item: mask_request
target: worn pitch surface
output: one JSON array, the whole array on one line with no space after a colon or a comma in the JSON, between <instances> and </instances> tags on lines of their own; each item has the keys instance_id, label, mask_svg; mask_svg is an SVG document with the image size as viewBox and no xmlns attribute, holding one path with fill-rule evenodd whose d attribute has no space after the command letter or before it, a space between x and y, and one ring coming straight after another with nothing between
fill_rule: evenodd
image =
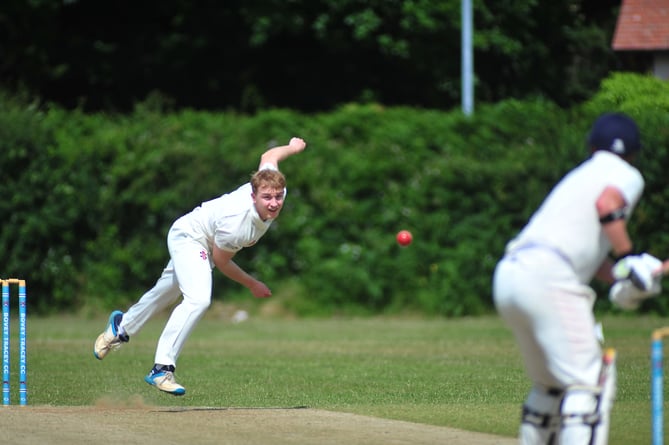
<instances>
[{"instance_id":1,"label":"worn pitch surface","mask_svg":"<svg viewBox=\"0 0 669 445\"><path fill-rule=\"evenodd\" d=\"M184 407L114 406L101 403L95 406L82 407L18 406L0 407L0 443L11 445L80 445L94 443L157 445L183 444L268 445L298 444L349 445L449 444L454 445L508 445L518 443L516 439L435 426L299 407L279 409Z\"/></svg>"}]
</instances>

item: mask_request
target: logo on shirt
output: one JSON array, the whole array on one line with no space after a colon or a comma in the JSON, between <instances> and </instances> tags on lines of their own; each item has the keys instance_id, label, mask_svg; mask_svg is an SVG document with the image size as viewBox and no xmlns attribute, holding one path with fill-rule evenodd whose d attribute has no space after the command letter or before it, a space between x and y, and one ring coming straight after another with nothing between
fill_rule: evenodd
<instances>
[{"instance_id":1,"label":"logo on shirt","mask_svg":"<svg viewBox=\"0 0 669 445\"><path fill-rule=\"evenodd\" d=\"M207 260L208 256L207 252L205 250L201 250L200 252L200 256L202 260Z\"/></svg>"}]
</instances>

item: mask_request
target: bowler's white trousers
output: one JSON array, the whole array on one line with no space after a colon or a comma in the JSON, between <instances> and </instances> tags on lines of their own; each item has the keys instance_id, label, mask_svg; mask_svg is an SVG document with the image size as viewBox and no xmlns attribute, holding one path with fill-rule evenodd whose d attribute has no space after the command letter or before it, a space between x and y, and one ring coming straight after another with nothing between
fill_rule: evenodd
<instances>
[{"instance_id":1,"label":"bowler's white trousers","mask_svg":"<svg viewBox=\"0 0 669 445\"><path fill-rule=\"evenodd\" d=\"M209 252L202 242L195 239L189 234L184 219L176 221L168 233L167 240L170 260L154 286L143 295L137 303L130 307L123 317L121 326L130 337L139 332L144 325L151 317L167 308L183 295L183 300L174 308L159 339L155 356L155 364L175 365L184 344L197 323L210 305L212 289L212 265Z\"/></svg>"}]
</instances>

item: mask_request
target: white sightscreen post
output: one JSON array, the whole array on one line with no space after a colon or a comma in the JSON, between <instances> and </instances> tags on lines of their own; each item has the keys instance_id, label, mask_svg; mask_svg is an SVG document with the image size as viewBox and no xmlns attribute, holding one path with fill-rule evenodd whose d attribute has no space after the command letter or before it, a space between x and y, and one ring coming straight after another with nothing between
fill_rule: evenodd
<instances>
[{"instance_id":1,"label":"white sightscreen post","mask_svg":"<svg viewBox=\"0 0 669 445\"><path fill-rule=\"evenodd\" d=\"M471 0L461 0L462 26L462 34L461 51L462 61L461 66L462 70L461 74L462 90L462 110L465 115L471 115L473 112L473 66L472 43L473 26L472 13L472 5Z\"/></svg>"}]
</instances>

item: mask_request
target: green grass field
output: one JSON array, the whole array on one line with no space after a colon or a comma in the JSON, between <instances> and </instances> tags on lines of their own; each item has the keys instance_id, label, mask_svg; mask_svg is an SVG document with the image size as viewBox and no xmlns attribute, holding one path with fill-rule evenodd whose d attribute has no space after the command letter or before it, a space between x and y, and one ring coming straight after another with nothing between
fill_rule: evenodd
<instances>
[{"instance_id":1,"label":"green grass field","mask_svg":"<svg viewBox=\"0 0 669 445\"><path fill-rule=\"evenodd\" d=\"M105 401L120 405L138 403L161 406L236 407L288 407L305 406L511 436L516 434L521 403L530 387L522 369L519 355L510 333L497 317L453 319L385 318L351 319L251 319L238 325L210 314L203 319L189 340L178 364L177 378L187 389L187 395L179 398L160 393L142 381L152 364L155 344L167 316L156 317L126 345L99 363L92 355L93 341L105 324L105 318L89 319L73 317L28 318L29 405L84 406ZM607 343L618 350L618 398L613 413L610 444L650 443L649 336L654 328L669 324L669 319L635 317L608 317L603 320ZM13 369L16 365L16 341L13 337ZM16 380L12 400L17 401Z\"/></svg>"}]
</instances>

